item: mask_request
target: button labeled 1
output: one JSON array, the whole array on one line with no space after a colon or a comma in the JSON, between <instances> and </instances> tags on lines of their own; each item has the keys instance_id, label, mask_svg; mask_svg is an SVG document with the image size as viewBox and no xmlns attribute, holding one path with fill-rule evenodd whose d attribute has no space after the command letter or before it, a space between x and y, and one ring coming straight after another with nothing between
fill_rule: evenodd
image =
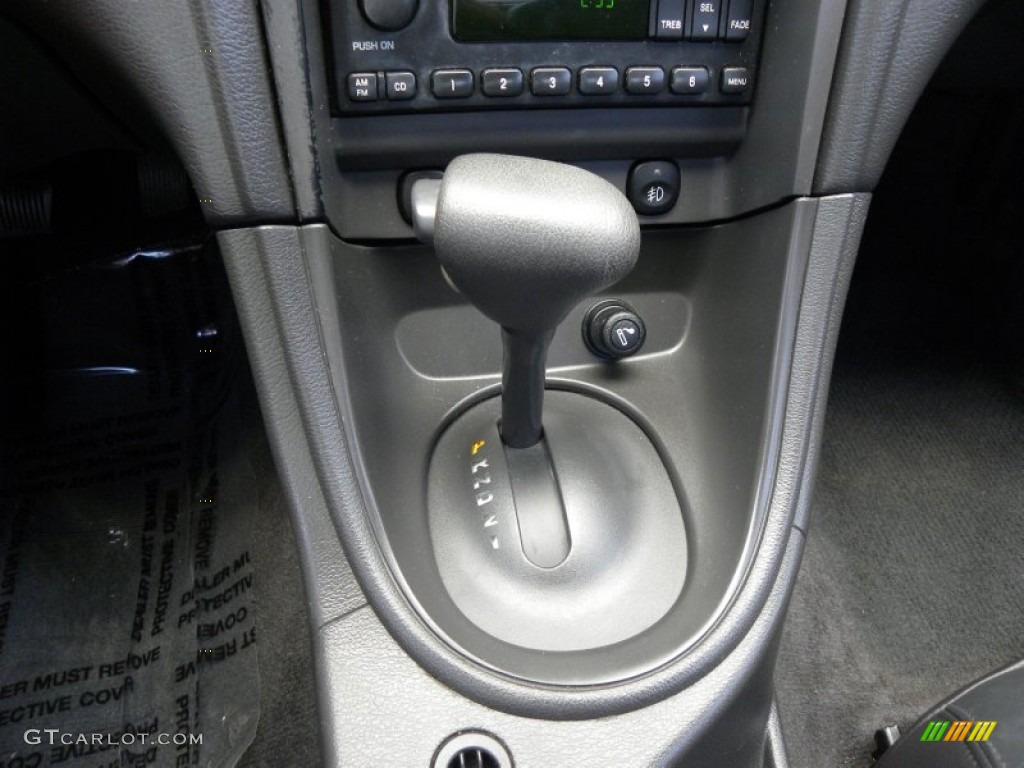
<instances>
[{"instance_id":1,"label":"button labeled 1","mask_svg":"<svg viewBox=\"0 0 1024 768\"><path fill-rule=\"evenodd\" d=\"M473 73L468 70L437 70L432 73L431 88L433 95L438 99L455 98L465 98L473 95L474 81Z\"/></svg>"}]
</instances>

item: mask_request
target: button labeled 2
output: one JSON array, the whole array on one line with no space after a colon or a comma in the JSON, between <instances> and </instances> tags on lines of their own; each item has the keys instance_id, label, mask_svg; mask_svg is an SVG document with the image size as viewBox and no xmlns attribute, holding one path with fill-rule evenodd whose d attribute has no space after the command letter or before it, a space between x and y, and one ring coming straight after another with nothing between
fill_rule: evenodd
<instances>
[{"instance_id":1,"label":"button labeled 2","mask_svg":"<svg viewBox=\"0 0 1024 768\"><path fill-rule=\"evenodd\" d=\"M510 69L488 69L483 71L481 79L482 83L482 90L485 95L491 97L509 97L521 95L523 88L523 75L520 69L508 68Z\"/></svg>"}]
</instances>

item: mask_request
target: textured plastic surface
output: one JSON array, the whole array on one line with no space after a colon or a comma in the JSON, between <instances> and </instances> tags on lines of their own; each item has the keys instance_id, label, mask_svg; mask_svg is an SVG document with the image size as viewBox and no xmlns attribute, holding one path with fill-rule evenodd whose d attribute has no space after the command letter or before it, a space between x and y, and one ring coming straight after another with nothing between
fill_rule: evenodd
<instances>
[{"instance_id":1,"label":"textured plastic surface","mask_svg":"<svg viewBox=\"0 0 1024 768\"><path fill-rule=\"evenodd\" d=\"M524 553L520 540L520 498L513 499L513 486L495 428L498 411L494 398L474 406L449 426L434 449L428 476L428 509L431 540L441 579L459 610L475 627L466 627L464 619L444 624L442 629L464 647L479 647L476 628L505 643L546 652L580 651L624 642L650 628L670 610L682 591L687 565L687 548L683 514L668 472L649 437L624 414L604 403L574 392L553 392L548 394L544 433L561 492L572 545L568 559L552 568L538 568ZM486 663L499 668L506 664L502 647L487 643L479 653L498 652L497 658L482 657ZM571 659L544 680L556 684L575 674Z\"/></svg>"},{"instance_id":2,"label":"textured plastic surface","mask_svg":"<svg viewBox=\"0 0 1024 768\"><path fill-rule=\"evenodd\" d=\"M296 211L269 70L258 4L185 0L137 4L128 13L120 0L100 0L86 4L68 0L41 3L10 3L4 10L50 43L59 56L106 106L132 122L137 131L147 135L162 134L173 147L185 167L210 222L219 226L236 226L242 222L295 220Z\"/></svg>"},{"instance_id":3,"label":"textured plastic surface","mask_svg":"<svg viewBox=\"0 0 1024 768\"><path fill-rule=\"evenodd\" d=\"M850 0L822 142L820 158L814 181L814 192L821 194L871 191L878 181L907 119L934 71L959 34L983 4L985 0Z\"/></svg>"}]
</instances>

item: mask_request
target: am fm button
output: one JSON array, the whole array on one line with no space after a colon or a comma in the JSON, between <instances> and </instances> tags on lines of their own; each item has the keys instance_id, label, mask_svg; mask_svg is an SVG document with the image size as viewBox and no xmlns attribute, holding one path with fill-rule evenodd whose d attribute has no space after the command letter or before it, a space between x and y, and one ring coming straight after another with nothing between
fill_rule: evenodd
<instances>
[{"instance_id":1,"label":"am fm button","mask_svg":"<svg viewBox=\"0 0 1024 768\"><path fill-rule=\"evenodd\" d=\"M347 88L349 99L358 102L376 101L378 98L378 77L377 73L353 73L348 75L347 82Z\"/></svg>"}]
</instances>

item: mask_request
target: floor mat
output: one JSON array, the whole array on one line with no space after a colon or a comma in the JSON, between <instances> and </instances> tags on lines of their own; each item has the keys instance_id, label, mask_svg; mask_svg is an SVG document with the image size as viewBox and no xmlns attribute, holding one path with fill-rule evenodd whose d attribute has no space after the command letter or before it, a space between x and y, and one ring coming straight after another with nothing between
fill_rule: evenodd
<instances>
[{"instance_id":1,"label":"floor mat","mask_svg":"<svg viewBox=\"0 0 1024 768\"><path fill-rule=\"evenodd\" d=\"M876 359L841 362L834 379L817 484L811 531L785 629L776 678L782 719L794 767L870 766L873 730L887 724L909 725L929 707L977 677L1024 656L1024 549L1024 405L1002 377L967 367L959 370L936 364L907 365L905 359L887 364Z\"/></svg>"},{"instance_id":2,"label":"floor mat","mask_svg":"<svg viewBox=\"0 0 1024 768\"><path fill-rule=\"evenodd\" d=\"M217 282L211 280L200 246L129 254L51 273L22 289L36 294L35 307L50 307L40 314L37 341L43 351L5 380L0 485L0 764L7 766L235 765L254 738L261 712L250 516L257 505L257 478L240 443L251 433L251 411L232 384L244 359L212 305Z\"/></svg>"}]
</instances>

